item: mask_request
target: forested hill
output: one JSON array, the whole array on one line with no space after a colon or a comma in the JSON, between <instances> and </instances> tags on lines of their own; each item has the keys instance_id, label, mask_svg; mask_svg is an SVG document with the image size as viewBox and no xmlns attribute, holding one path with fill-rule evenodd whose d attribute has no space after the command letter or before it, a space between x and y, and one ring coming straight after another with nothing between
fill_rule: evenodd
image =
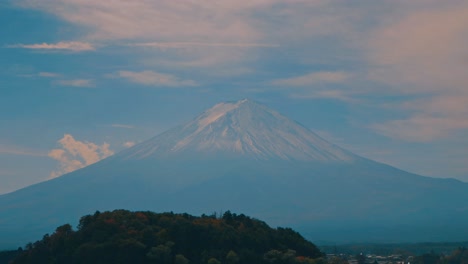
<instances>
[{"instance_id":1,"label":"forested hill","mask_svg":"<svg viewBox=\"0 0 468 264\"><path fill-rule=\"evenodd\" d=\"M189 263L194 264L239 263L243 264L280 263L318 263L323 255L314 244L305 240L301 235L289 228L271 228L265 223L242 214L238 215L227 212L220 217L204 215L197 217L185 214L142 212L132 212L124 210L118 210L110 212L97 212L93 215L88 215L81 218L76 232L69 224L58 227L52 235L45 235L42 240L28 244L22 253L12 262L16 264L25 263L88 263Z\"/></svg>"}]
</instances>

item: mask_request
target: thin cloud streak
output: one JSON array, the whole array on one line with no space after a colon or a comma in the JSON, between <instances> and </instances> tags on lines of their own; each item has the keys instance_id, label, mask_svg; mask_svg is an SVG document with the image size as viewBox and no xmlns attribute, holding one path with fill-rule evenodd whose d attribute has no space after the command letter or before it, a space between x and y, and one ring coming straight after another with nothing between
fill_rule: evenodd
<instances>
[{"instance_id":1,"label":"thin cloud streak","mask_svg":"<svg viewBox=\"0 0 468 264\"><path fill-rule=\"evenodd\" d=\"M16 155L25 156L43 157L47 157L47 153L42 152L40 151L22 148L23 147L9 146L1 146L0 144L0 154Z\"/></svg>"},{"instance_id":2,"label":"thin cloud streak","mask_svg":"<svg viewBox=\"0 0 468 264\"><path fill-rule=\"evenodd\" d=\"M11 45L8 47L15 48L20 48L36 50L46 50L57 51L57 50L77 52L91 51L95 50L95 48L91 43L83 42L77 42L74 41L70 42L62 42L54 43L48 44L50 43L28 44L19 44Z\"/></svg>"},{"instance_id":3,"label":"thin cloud streak","mask_svg":"<svg viewBox=\"0 0 468 264\"><path fill-rule=\"evenodd\" d=\"M323 71L314 72L304 75L290 78L274 80L270 83L274 85L289 86L307 86L319 83L342 83L346 81L350 78L350 74L345 72L337 71L339 72Z\"/></svg>"},{"instance_id":4,"label":"thin cloud streak","mask_svg":"<svg viewBox=\"0 0 468 264\"><path fill-rule=\"evenodd\" d=\"M53 78L61 76L59 75L61 74L50 72L39 72L38 75L40 77Z\"/></svg>"},{"instance_id":5,"label":"thin cloud streak","mask_svg":"<svg viewBox=\"0 0 468 264\"><path fill-rule=\"evenodd\" d=\"M120 77L128 80L132 82L148 86L174 87L187 86L197 86L196 82L192 80L183 80L173 75L169 74L152 71L147 70L147 71L136 72L130 71L119 71L116 75Z\"/></svg>"},{"instance_id":6,"label":"thin cloud streak","mask_svg":"<svg viewBox=\"0 0 468 264\"><path fill-rule=\"evenodd\" d=\"M123 146L127 148L129 148L135 145L136 143L132 141L128 141L124 143Z\"/></svg>"},{"instance_id":7,"label":"thin cloud streak","mask_svg":"<svg viewBox=\"0 0 468 264\"><path fill-rule=\"evenodd\" d=\"M86 88L90 88L95 87L94 81L90 79L73 79L71 80L59 80L55 82L54 83L61 86L80 87Z\"/></svg>"},{"instance_id":8,"label":"thin cloud streak","mask_svg":"<svg viewBox=\"0 0 468 264\"><path fill-rule=\"evenodd\" d=\"M229 47L252 48L276 48L281 46L276 44L256 43L220 43L198 42L150 42L148 43L141 43L129 44L129 46L145 47L162 48L184 48L196 46L207 47Z\"/></svg>"}]
</instances>

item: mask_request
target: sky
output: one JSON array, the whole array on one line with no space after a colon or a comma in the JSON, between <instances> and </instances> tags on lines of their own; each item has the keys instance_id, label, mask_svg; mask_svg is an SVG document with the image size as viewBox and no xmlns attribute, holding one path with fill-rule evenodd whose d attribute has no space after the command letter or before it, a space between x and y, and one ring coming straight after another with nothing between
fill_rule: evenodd
<instances>
[{"instance_id":1,"label":"sky","mask_svg":"<svg viewBox=\"0 0 468 264\"><path fill-rule=\"evenodd\" d=\"M248 1L228 0L131 0L3 0L0 6L0 193L7 193L29 185L57 177L93 163L154 136L172 127L189 121L218 102L248 98L264 104L297 121L331 142L362 156L425 176L455 178L468 182L468 48L468 2L456 0L445 1L435 0L252 0Z\"/></svg>"}]
</instances>

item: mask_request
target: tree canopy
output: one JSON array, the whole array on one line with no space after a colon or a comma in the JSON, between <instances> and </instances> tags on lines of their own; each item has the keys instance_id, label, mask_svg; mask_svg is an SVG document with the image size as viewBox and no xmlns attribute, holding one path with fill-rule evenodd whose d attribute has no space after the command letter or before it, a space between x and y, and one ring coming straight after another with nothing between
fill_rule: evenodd
<instances>
[{"instance_id":1,"label":"tree canopy","mask_svg":"<svg viewBox=\"0 0 468 264\"><path fill-rule=\"evenodd\" d=\"M23 251L13 262L14 264L31 263L159 263L189 263L193 264L220 263L240 263L244 264L253 263L322 263L320 259L323 255L314 244L306 240L298 233L289 228L271 228L265 223L242 214L238 215L228 211L220 217L214 215L197 217L187 214L140 212L132 212L125 210L117 210L110 212L106 212L83 216L80 220L76 231L68 224L58 227L52 235L46 235L40 240L34 243L29 243Z\"/></svg>"}]
</instances>

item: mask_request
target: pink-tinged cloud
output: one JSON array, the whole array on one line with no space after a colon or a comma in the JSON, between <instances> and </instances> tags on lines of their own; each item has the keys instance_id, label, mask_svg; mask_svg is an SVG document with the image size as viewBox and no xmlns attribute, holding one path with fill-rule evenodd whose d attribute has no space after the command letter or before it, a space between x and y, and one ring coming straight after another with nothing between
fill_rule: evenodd
<instances>
[{"instance_id":1,"label":"pink-tinged cloud","mask_svg":"<svg viewBox=\"0 0 468 264\"><path fill-rule=\"evenodd\" d=\"M249 48L259 47L266 48L275 48L280 46L276 44L260 43L227 43L205 42L148 42L146 43L139 43L133 44L130 46L145 47L157 48L164 49L179 49L195 47L228 47Z\"/></svg>"},{"instance_id":2,"label":"pink-tinged cloud","mask_svg":"<svg viewBox=\"0 0 468 264\"><path fill-rule=\"evenodd\" d=\"M61 76L59 75L61 74L50 72L39 72L38 75L40 77L53 78Z\"/></svg>"},{"instance_id":3,"label":"pink-tinged cloud","mask_svg":"<svg viewBox=\"0 0 468 264\"><path fill-rule=\"evenodd\" d=\"M77 52L90 51L95 50L95 48L92 44L85 42L77 42L74 41L70 42L62 42L54 43L48 44L50 43L28 44L20 44L12 45L9 47L23 48L27 49L40 50L53 50L57 51L57 50Z\"/></svg>"},{"instance_id":4,"label":"pink-tinged cloud","mask_svg":"<svg viewBox=\"0 0 468 264\"><path fill-rule=\"evenodd\" d=\"M468 131L468 76L467 72L468 66L467 52L468 40L468 3L459 1L441 1L436 3L432 3L435 7L428 6L411 12L403 12L399 19L390 20L374 30L369 42L369 79L387 84L385 93L412 95L406 102L395 104L393 108L408 112L408 118L372 125L378 132L391 137L414 141L429 141L448 137L458 131Z\"/></svg>"},{"instance_id":5,"label":"pink-tinged cloud","mask_svg":"<svg viewBox=\"0 0 468 264\"><path fill-rule=\"evenodd\" d=\"M61 147L58 149L52 149L48 154L49 157L59 161L59 166L58 170L54 171L50 174L50 178L54 178L92 164L102 159L110 156L115 153L109 149L109 144L105 143L101 145L97 145L91 142L75 140L71 134L65 134L63 138L58 141Z\"/></svg>"},{"instance_id":6,"label":"pink-tinged cloud","mask_svg":"<svg viewBox=\"0 0 468 264\"><path fill-rule=\"evenodd\" d=\"M184 80L170 74L160 73L152 71L143 71L139 72L127 71L119 71L117 74L119 77L124 78L132 82L144 85L151 86L173 87L184 86L196 86L197 84L194 80Z\"/></svg>"},{"instance_id":7,"label":"pink-tinged cloud","mask_svg":"<svg viewBox=\"0 0 468 264\"><path fill-rule=\"evenodd\" d=\"M73 79L69 80L59 80L53 83L63 86L79 87L90 88L95 87L94 81L90 79Z\"/></svg>"},{"instance_id":8,"label":"pink-tinged cloud","mask_svg":"<svg viewBox=\"0 0 468 264\"><path fill-rule=\"evenodd\" d=\"M337 71L338 72L326 71L315 72L309 73L305 75L299 76L283 79L279 79L272 81L272 85L291 86L308 86L313 85L319 83L342 83L346 81L350 78L350 74L345 72Z\"/></svg>"}]
</instances>

